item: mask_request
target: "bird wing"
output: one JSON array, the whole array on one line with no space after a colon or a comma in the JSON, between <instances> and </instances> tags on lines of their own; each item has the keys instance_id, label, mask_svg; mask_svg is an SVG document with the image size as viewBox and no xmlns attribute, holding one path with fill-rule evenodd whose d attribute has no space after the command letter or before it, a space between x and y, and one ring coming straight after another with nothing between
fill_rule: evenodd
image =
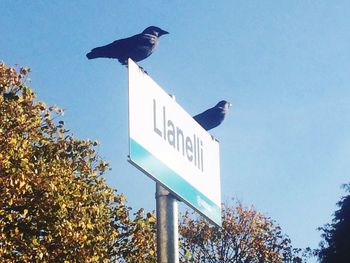
<instances>
[{"instance_id":1,"label":"bird wing","mask_svg":"<svg viewBox=\"0 0 350 263\"><path fill-rule=\"evenodd\" d=\"M193 117L204 129L208 131L209 130L214 128L221 124L224 119L225 115L221 108L215 107L213 107Z\"/></svg>"},{"instance_id":2,"label":"bird wing","mask_svg":"<svg viewBox=\"0 0 350 263\"><path fill-rule=\"evenodd\" d=\"M126 44L122 46L123 51L121 52L125 56L118 60L123 64L122 61L126 61L124 62L127 63L127 59L130 58L137 62L142 60L146 58L150 55L151 55L154 49L158 42L158 38L155 36L147 34L139 34L129 38L128 37Z\"/></svg>"},{"instance_id":3,"label":"bird wing","mask_svg":"<svg viewBox=\"0 0 350 263\"><path fill-rule=\"evenodd\" d=\"M126 52L130 49L130 45L134 42L133 37L129 37L131 38L128 38L117 40L111 43L104 46L93 48L90 53L93 54L94 58L98 57L113 58L119 59Z\"/></svg>"},{"instance_id":4,"label":"bird wing","mask_svg":"<svg viewBox=\"0 0 350 263\"><path fill-rule=\"evenodd\" d=\"M213 124L212 125L213 119L215 119L215 115L213 109L211 108L193 117L205 130L208 130L212 128Z\"/></svg>"}]
</instances>

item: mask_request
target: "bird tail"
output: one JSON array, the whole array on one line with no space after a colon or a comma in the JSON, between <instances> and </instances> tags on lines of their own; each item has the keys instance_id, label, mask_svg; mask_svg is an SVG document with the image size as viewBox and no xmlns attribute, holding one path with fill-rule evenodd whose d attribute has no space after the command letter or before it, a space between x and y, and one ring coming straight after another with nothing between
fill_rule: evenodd
<instances>
[{"instance_id":1,"label":"bird tail","mask_svg":"<svg viewBox=\"0 0 350 263\"><path fill-rule=\"evenodd\" d=\"M92 52L87 53L86 56L88 59L92 59L97 58L93 55L95 54L91 51Z\"/></svg>"},{"instance_id":2,"label":"bird tail","mask_svg":"<svg viewBox=\"0 0 350 263\"><path fill-rule=\"evenodd\" d=\"M103 57L107 57L104 51L101 47L99 47L92 49L88 54L87 52L86 57L89 59L93 59Z\"/></svg>"}]
</instances>

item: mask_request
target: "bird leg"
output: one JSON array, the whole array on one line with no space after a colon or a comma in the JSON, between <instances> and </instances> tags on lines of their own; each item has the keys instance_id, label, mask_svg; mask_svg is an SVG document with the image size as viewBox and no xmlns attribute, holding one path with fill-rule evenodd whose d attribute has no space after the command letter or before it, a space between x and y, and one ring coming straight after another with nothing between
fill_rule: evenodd
<instances>
[{"instance_id":1,"label":"bird leg","mask_svg":"<svg viewBox=\"0 0 350 263\"><path fill-rule=\"evenodd\" d=\"M138 65L140 70L147 75L149 75L147 71L142 67Z\"/></svg>"},{"instance_id":2,"label":"bird leg","mask_svg":"<svg viewBox=\"0 0 350 263\"><path fill-rule=\"evenodd\" d=\"M144 74L149 75L147 71L142 67L137 64L139 68ZM128 68L128 64L125 64L126 68Z\"/></svg>"}]
</instances>

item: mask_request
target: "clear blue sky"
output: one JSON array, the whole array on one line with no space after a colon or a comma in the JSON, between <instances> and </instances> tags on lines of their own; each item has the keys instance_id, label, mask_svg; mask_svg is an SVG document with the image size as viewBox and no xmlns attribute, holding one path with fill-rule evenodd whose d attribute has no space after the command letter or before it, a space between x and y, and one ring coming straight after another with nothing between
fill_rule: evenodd
<instances>
[{"instance_id":1,"label":"clear blue sky","mask_svg":"<svg viewBox=\"0 0 350 263\"><path fill-rule=\"evenodd\" d=\"M76 137L95 139L101 141L100 155L111 163L113 170L105 176L109 184L125 194L131 207L151 210L155 208L154 183L127 162L128 147L127 128L127 70L114 60L102 59L88 61L85 55L91 48L138 33L151 24L171 32L162 38L156 52L147 60L140 62L154 80L170 93L175 94L177 100L190 114L196 114L224 99L231 101L233 106L228 117L222 126L211 132L221 143L221 173L223 202L234 197L275 219L291 238L295 247L317 246L321 236L316 228L330 221L342 192L339 185L349 182L350 148L350 1L258 1L195 1L136 1L17 1L1 0L0 5L0 58L10 65L18 64L32 67L32 86L38 94L38 99L64 108L66 125Z\"/></svg>"}]
</instances>

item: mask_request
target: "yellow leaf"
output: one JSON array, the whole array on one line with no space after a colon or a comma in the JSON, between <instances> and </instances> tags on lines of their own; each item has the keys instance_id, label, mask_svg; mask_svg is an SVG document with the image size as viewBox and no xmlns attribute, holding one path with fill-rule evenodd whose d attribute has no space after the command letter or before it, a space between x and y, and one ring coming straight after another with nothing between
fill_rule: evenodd
<instances>
[{"instance_id":1,"label":"yellow leaf","mask_svg":"<svg viewBox=\"0 0 350 263\"><path fill-rule=\"evenodd\" d=\"M29 160L25 158L21 160L20 165L22 167L26 167L27 166L29 161L27 161Z\"/></svg>"},{"instance_id":2,"label":"yellow leaf","mask_svg":"<svg viewBox=\"0 0 350 263\"><path fill-rule=\"evenodd\" d=\"M25 182L24 181L20 181L19 186L19 188L22 188L25 184Z\"/></svg>"},{"instance_id":3,"label":"yellow leaf","mask_svg":"<svg viewBox=\"0 0 350 263\"><path fill-rule=\"evenodd\" d=\"M32 240L32 244L36 246L40 245L39 244L38 240L34 238Z\"/></svg>"}]
</instances>

